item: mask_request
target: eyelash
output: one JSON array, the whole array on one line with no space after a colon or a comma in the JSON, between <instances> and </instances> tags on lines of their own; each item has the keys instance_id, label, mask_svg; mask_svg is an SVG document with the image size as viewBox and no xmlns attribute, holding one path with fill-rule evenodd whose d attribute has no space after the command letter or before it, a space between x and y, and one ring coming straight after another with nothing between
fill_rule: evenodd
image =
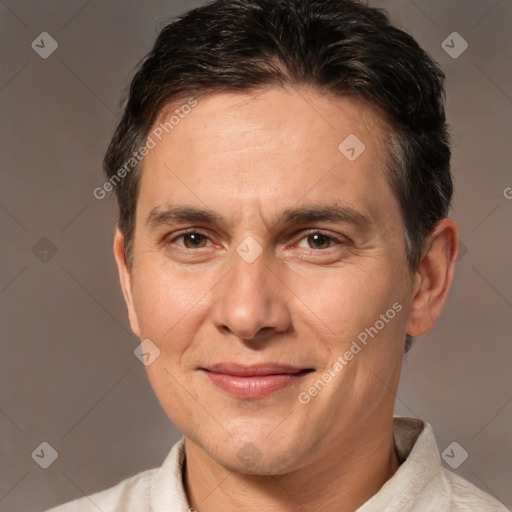
<instances>
[{"instance_id":1,"label":"eyelash","mask_svg":"<svg viewBox=\"0 0 512 512\"><path fill-rule=\"evenodd\" d=\"M301 250L319 252L326 252L335 245L344 245L345 241L321 230L311 230L302 234L301 238L294 242L295 245L310 236L317 235L321 235L329 239L333 245L332 245L325 249L303 248L298 248ZM172 245L178 240L190 234L197 234L202 236L211 241L210 237L205 233L197 229L189 229L165 240L166 245ZM200 249L205 249L208 247L201 247L197 249L189 248L182 246L177 246L182 250L188 252L196 252Z\"/></svg>"}]
</instances>

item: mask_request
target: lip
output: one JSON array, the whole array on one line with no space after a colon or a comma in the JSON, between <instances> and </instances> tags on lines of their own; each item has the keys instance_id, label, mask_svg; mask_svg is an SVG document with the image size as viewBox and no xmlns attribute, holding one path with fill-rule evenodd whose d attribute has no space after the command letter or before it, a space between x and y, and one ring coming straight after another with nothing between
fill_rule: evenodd
<instances>
[{"instance_id":1,"label":"lip","mask_svg":"<svg viewBox=\"0 0 512 512\"><path fill-rule=\"evenodd\" d=\"M311 369L301 368L285 364L270 363L255 365L242 365L230 363L220 363L202 369L206 375L215 386L232 395L241 398L260 398L297 383L307 374L314 370Z\"/></svg>"}]
</instances>

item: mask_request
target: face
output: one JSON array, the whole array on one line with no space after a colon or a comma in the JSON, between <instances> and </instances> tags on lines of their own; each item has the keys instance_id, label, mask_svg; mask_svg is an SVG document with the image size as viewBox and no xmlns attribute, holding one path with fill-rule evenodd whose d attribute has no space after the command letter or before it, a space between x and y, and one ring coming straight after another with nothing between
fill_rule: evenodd
<instances>
[{"instance_id":1,"label":"face","mask_svg":"<svg viewBox=\"0 0 512 512\"><path fill-rule=\"evenodd\" d=\"M384 125L370 109L351 99L330 97L310 91L272 88L257 94L216 94L203 98L145 157L138 196L132 276L117 255L132 327L141 340L149 339L161 353L146 369L152 386L165 411L185 436L215 461L234 471L281 475L329 454L337 443L350 443L391 417L410 312L414 282L406 261L403 226L398 204L386 180ZM118 232L116 242L121 248L123 239Z\"/></svg>"}]
</instances>

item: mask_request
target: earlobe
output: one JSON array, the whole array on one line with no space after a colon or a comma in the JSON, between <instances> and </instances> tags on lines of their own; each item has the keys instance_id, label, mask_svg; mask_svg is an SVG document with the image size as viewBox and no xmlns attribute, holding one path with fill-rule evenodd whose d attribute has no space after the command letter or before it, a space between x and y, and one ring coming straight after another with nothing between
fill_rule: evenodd
<instances>
[{"instance_id":1,"label":"earlobe","mask_svg":"<svg viewBox=\"0 0 512 512\"><path fill-rule=\"evenodd\" d=\"M126 263L124 251L124 236L117 226L116 228L113 249L114 255L118 269L119 277L122 290L129 317L131 328L135 335L140 336L140 332L136 312L134 306L132 284L132 276L129 268Z\"/></svg>"},{"instance_id":2,"label":"earlobe","mask_svg":"<svg viewBox=\"0 0 512 512\"><path fill-rule=\"evenodd\" d=\"M411 307L406 332L412 336L420 336L428 332L437 321L446 302L451 285L458 252L458 228L453 220L446 218L439 221L427 241L422 259L416 272Z\"/></svg>"}]
</instances>

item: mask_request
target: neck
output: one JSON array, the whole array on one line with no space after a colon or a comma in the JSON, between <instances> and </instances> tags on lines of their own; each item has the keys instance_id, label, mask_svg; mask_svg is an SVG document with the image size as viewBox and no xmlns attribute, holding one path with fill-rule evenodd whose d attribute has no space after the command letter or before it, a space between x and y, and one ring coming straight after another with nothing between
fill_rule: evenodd
<instances>
[{"instance_id":1,"label":"neck","mask_svg":"<svg viewBox=\"0 0 512 512\"><path fill-rule=\"evenodd\" d=\"M353 512L379 491L383 484L393 476L399 466L393 440L392 419L385 425L373 425L358 430L351 438L339 437L323 447L320 454L312 463L283 475L248 475L231 472L214 461L196 444L185 438L186 468L184 476L184 486L191 506L198 512L212 512L220 510L231 512L243 510L274 512L294 512L298 509L311 510L336 510L340 512Z\"/></svg>"}]
</instances>

